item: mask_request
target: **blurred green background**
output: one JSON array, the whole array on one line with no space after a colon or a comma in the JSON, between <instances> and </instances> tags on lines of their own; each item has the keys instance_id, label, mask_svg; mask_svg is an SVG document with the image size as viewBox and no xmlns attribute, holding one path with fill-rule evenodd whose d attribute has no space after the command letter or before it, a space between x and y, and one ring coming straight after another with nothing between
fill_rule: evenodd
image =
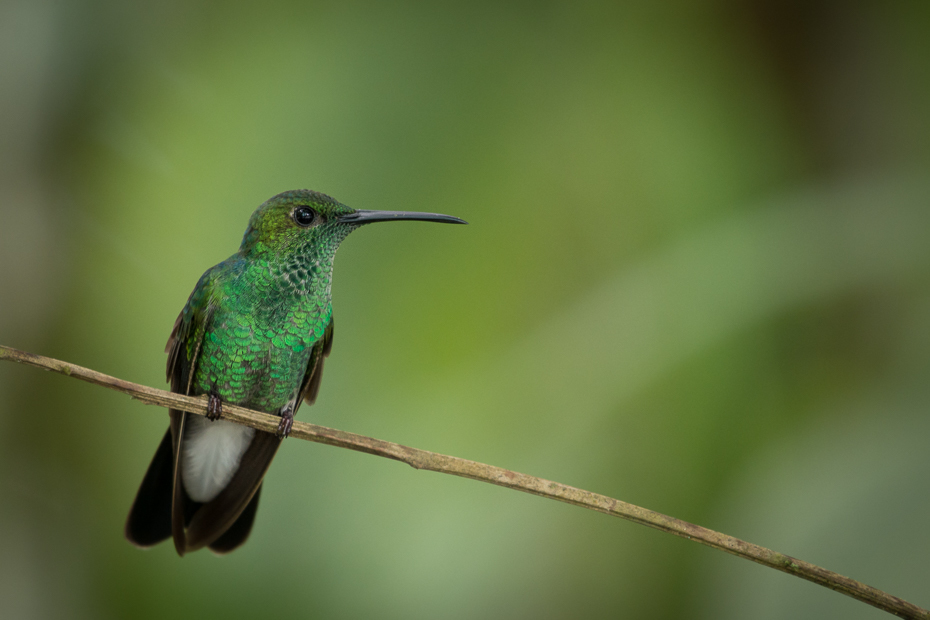
<instances>
[{"instance_id":1,"label":"blurred green background","mask_svg":"<svg viewBox=\"0 0 930 620\"><path fill-rule=\"evenodd\" d=\"M164 342L200 273L236 250L252 209L279 191L307 186L357 208L440 211L467 219L471 226L386 225L355 232L339 252L333 295L338 327L319 402L300 419L531 473L606 494L793 554L930 608L930 381L930 3L826 0L615 3L149 2L6 0L0 5L0 342L163 388ZM179 559L169 543L143 553L122 540L124 519L168 416L110 391L7 363L0 369L0 616L7 618L572 618L882 618L884 614L835 593L707 548L600 514L356 453L290 440L270 470L251 541L224 559L203 552Z\"/></svg>"}]
</instances>

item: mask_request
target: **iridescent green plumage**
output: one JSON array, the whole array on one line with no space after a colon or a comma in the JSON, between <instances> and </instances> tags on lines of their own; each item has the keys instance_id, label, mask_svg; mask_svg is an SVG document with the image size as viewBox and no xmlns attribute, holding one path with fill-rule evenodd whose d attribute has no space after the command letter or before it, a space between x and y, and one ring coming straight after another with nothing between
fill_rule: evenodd
<instances>
[{"instance_id":1,"label":"iridescent green plumage","mask_svg":"<svg viewBox=\"0 0 930 620\"><path fill-rule=\"evenodd\" d=\"M253 215L239 252L206 272L199 282L180 318L181 327L211 325L202 338L186 338L186 358L194 359L198 345L200 360L192 381L192 394L217 394L222 400L269 412L278 410L294 397L303 380L314 344L322 339L332 318L331 287L333 260L339 244L356 226L340 223L337 217L353 211L324 195L307 191L296 191L279 195L265 203ZM308 230L294 225L290 214L297 205L313 207L324 221Z\"/></svg>"},{"instance_id":2,"label":"iridescent green plumage","mask_svg":"<svg viewBox=\"0 0 930 620\"><path fill-rule=\"evenodd\" d=\"M332 343L331 281L335 251L350 231L365 223L404 219L464 223L456 218L435 214L354 210L320 193L298 189L275 196L255 210L238 252L204 273L177 319L167 346L168 360L167 374L173 391L193 395L210 395L210 409L219 417L222 401L283 416L277 435L172 410L170 428L149 468L127 521L126 536L134 544L147 547L172 535L179 555L206 546L219 553L233 550L247 538L255 515L262 479L302 399L312 403L319 387L323 363Z\"/></svg>"}]
</instances>

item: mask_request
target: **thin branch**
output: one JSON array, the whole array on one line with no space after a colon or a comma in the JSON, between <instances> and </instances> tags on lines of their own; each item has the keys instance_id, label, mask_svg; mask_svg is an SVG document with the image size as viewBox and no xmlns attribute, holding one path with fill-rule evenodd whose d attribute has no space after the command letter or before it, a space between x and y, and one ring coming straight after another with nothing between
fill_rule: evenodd
<instances>
[{"instance_id":1,"label":"thin branch","mask_svg":"<svg viewBox=\"0 0 930 620\"><path fill-rule=\"evenodd\" d=\"M903 618L930 620L930 612L882 591L815 565L724 534L609 497L551 481L473 461L431 452L295 420L290 436L305 440L354 450L401 461L415 468L465 477L549 498L622 518L715 548L821 585ZM207 398L185 396L129 382L69 363L21 351L0 345L0 360L8 360L50 370L125 393L141 402L206 415ZM222 415L224 419L268 432L276 432L279 420L277 416L224 403Z\"/></svg>"}]
</instances>

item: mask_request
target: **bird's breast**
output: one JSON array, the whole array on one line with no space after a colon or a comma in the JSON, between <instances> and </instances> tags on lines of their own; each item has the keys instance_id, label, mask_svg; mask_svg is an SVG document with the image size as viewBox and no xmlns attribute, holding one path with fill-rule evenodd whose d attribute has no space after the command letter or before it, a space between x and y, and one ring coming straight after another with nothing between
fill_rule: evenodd
<instances>
[{"instance_id":1,"label":"bird's breast","mask_svg":"<svg viewBox=\"0 0 930 620\"><path fill-rule=\"evenodd\" d=\"M314 343L321 338L331 317L331 307L326 299L303 298L300 303L284 304L280 303L260 305L245 312L218 311L204 339L203 349L195 378L198 393L216 393L224 401L269 412L276 412L296 396L302 384Z\"/></svg>"}]
</instances>

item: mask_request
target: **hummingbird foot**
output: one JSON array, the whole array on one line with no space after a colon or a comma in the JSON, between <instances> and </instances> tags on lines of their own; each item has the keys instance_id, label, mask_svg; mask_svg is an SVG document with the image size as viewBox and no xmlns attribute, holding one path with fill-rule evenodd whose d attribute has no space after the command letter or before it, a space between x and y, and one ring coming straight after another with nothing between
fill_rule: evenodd
<instances>
[{"instance_id":1,"label":"hummingbird foot","mask_svg":"<svg viewBox=\"0 0 930 620\"><path fill-rule=\"evenodd\" d=\"M213 422L222 416L222 402L218 395L210 393L209 398L206 417Z\"/></svg>"},{"instance_id":2,"label":"hummingbird foot","mask_svg":"<svg viewBox=\"0 0 930 620\"><path fill-rule=\"evenodd\" d=\"M282 408L280 415L281 417L276 434L279 439L284 439L289 435L294 421L294 409L293 405L289 404Z\"/></svg>"}]
</instances>

